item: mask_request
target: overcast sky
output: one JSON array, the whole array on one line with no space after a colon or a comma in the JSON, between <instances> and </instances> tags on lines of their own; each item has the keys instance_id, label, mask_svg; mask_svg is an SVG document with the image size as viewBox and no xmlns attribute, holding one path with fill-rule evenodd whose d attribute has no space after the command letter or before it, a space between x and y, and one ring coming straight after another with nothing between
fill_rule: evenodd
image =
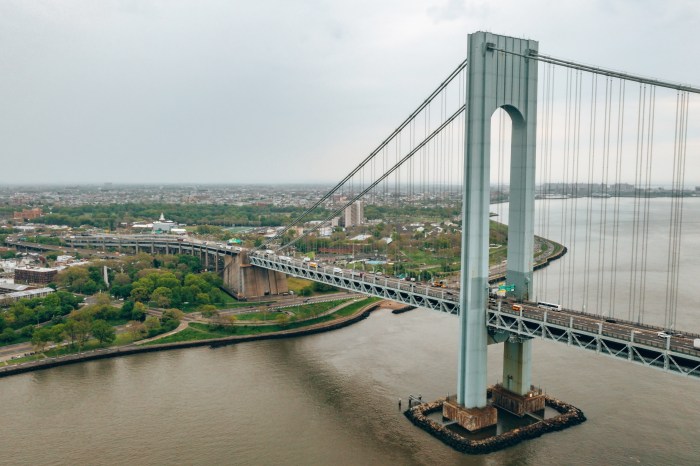
<instances>
[{"instance_id":1,"label":"overcast sky","mask_svg":"<svg viewBox=\"0 0 700 466\"><path fill-rule=\"evenodd\" d=\"M396 0L253 0L152 1L148 0L0 0L0 183L225 183L335 181L351 169L412 111L466 55L467 34L479 30L539 40L541 53L657 78L699 85L700 73L697 47L700 42L700 2L693 0L464 1Z\"/></svg>"}]
</instances>

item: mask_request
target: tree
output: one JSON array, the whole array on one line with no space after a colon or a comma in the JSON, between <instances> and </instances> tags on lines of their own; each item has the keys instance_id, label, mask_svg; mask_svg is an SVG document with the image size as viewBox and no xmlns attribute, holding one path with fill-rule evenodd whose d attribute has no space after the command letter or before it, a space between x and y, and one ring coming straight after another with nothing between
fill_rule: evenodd
<instances>
[{"instance_id":1,"label":"tree","mask_svg":"<svg viewBox=\"0 0 700 466\"><path fill-rule=\"evenodd\" d=\"M215 306L209 304L205 304L200 306L196 309L201 313L202 316L206 318L211 318L219 316L219 312Z\"/></svg>"},{"instance_id":2,"label":"tree","mask_svg":"<svg viewBox=\"0 0 700 466\"><path fill-rule=\"evenodd\" d=\"M120 310L120 317L124 319L131 319L132 312L134 308L135 305L133 301L129 300L128 300L123 303L123 304Z\"/></svg>"},{"instance_id":3,"label":"tree","mask_svg":"<svg viewBox=\"0 0 700 466\"><path fill-rule=\"evenodd\" d=\"M74 346L77 339L77 321L69 317L64 325L63 331L66 338L70 340L72 348Z\"/></svg>"},{"instance_id":4,"label":"tree","mask_svg":"<svg viewBox=\"0 0 700 466\"><path fill-rule=\"evenodd\" d=\"M149 336L153 336L159 333L161 327L161 323L159 318L155 316L149 316L144 320L144 325L147 331Z\"/></svg>"},{"instance_id":5,"label":"tree","mask_svg":"<svg viewBox=\"0 0 700 466\"><path fill-rule=\"evenodd\" d=\"M91 331L93 336L98 340L100 346L104 346L105 343L112 343L116 338L116 334L115 329L104 320L97 320L93 322Z\"/></svg>"},{"instance_id":6,"label":"tree","mask_svg":"<svg viewBox=\"0 0 700 466\"><path fill-rule=\"evenodd\" d=\"M144 321L146 318L146 313L147 309L146 306L142 303L138 302L134 304L133 309L131 313L131 319L133 320Z\"/></svg>"},{"instance_id":7,"label":"tree","mask_svg":"<svg viewBox=\"0 0 700 466\"><path fill-rule=\"evenodd\" d=\"M232 327L237 319L236 315L223 315L218 312L214 319L215 326L219 328L228 327Z\"/></svg>"},{"instance_id":8,"label":"tree","mask_svg":"<svg viewBox=\"0 0 700 466\"><path fill-rule=\"evenodd\" d=\"M170 321L174 321L178 323L181 321L184 316L184 314L181 310L177 309L168 309L162 312L161 321L164 323Z\"/></svg>"},{"instance_id":9,"label":"tree","mask_svg":"<svg viewBox=\"0 0 700 466\"><path fill-rule=\"evenodd\" d=\"M16 333L13 329L8 327L4 329L2 333L0 335L0 341L4 343L11 343L15 341L17 337Z\"/></svg>"},{"instance_id":10,"label":"tree","mask_svg":"<svg viewBox=\"0 0 700 466\"><path fill-rule=\"evenodd\" d=\"M141 286L136 286L132 288L130 295L131 299L136 302L141 302L148 301L150 294L148 288Z\"/></svg>"},{"instance_id":11,"label":"tree","mask_svg":"<svg viewBox=\"0 0 700 466\"><path fill-rule=\"evenodd\" d=\"M112 303L111 302L109 295L101 292L96 295L95 296L95 304L99 305L100 306L108 306Z\"/></svg>"},{"instance_id":12,"label":"tree","mask_svg":"<svg viewBox=\"0 0 700 466\"><path fill-rule=\"evenodd\" d=\"M131 282L131 280L128 274L119 272L121 273L116 274L113 280L112 284L121 286L125 285L129 285Z\"/></svg>"},{"instance_id":13,"label":"tree","mask_svg":"<svg viewBox=\"0 0 700 466\"><path fill-rule=\"evenodd\" d=\"M51 341L57 345L63 344L65 329L65 324L57 324L51 327Z\"/></svg>"},{"instance_id":14,"label":"tree","mask_svg":"<svg viewBox=\"0 0 700 466\"><path fill-rule=\"evenodd\" d=\"M80 350L89 339L91 335L92 328L92 324L90 320L77 320L75 325L76 339Z\"/></svg>"},{"instance_id":15,"label":"tree","mask_svg":"<svg viewBox=\"0 0 700 466\"><path fill-rule=\"evenodd\" d=\"M51 340L53 335L51 329L46 327L42 327L37 329L33 332L32 339L32 343L34 347L37 352L43 352L48 344Z\"/></svg>"},{"instance_id":16,"label":"tree","mask_svg":"<svg viewBox=\"0 0 700 466\"><path fill-rule=\"evenodd\" d=\"M197 293L195 299L195 301L199 304L207 304L211 302L211 299L208 293Z\"/></svg>"},{"instance_id":17,"label":"tree","mask_svg":"<svg viewBox=\"0 0 700 466\"><path fill-rule=\"evenodd\" d=\"M127 325L128 330L133 340L138 340L144 337L148 332L145 325L141 322L136 320L131 320Z\"/></svg>"},{"instance_id":18,"label":"tree","mask_svg":"<svg viewBox=\"0 0 700 466\"><path fill-rule=\"evenodd\" d=\"M172 299L173 292L170 288L164 287L158 287L152 292L150 299L156 303L158 307L165 307L170 306Z\"/></svg>"}]
</instances>

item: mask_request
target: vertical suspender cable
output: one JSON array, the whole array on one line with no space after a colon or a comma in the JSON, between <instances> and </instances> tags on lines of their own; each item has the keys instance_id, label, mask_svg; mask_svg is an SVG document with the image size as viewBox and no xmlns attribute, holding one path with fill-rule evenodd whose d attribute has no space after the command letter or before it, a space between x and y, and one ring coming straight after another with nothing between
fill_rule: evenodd
<instances>
[{"instance_id":1,"label":"vertical suspender cable","mask_svg":"<svg viewBox=\"0 0 700 466\"><path fill-rule=\"evenodd\" d=\"M649 112L647 136L647 142L645 154L645 173L646 177L645 184L645 190L647 194L645 198L643 218L642 255L640 289L640 322L644 321L646 298L647 263L649 248L648 240L649 238L649 223L651 195L651 177L653 160L656 98L656 87L652 85L649 95L650 100L649 105Z\"/></svg>"},{"instance_id":2,"label":"vertical suspender cable","mask_svg":"<svg viewBox=\"0 0 700 466\"><path fill-rule=\"evenodd\" d=\"M613 250L611 271L612 275L611 283L613 284L610 295L610 310L614 313L617 305L616 296L617 286L615 286L617 277L617 273L619 250L620 205L622 161L622 153L624 130L625 100L626 92L626 83L623 79L619 81L618 102L617 127L616 148L615 179L615 184L616 188L614 192L615 197L613 221Z\"/></svg>"}]
</instances>

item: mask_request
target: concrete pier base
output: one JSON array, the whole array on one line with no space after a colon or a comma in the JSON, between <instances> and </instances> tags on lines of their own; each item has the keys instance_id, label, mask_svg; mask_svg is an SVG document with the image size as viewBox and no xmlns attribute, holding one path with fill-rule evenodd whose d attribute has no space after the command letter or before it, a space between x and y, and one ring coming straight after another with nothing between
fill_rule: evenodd
<instances>
[{"instance_id":1,"label":"concrete pier base","mask_svg":"<svg viewBox=\"0 0 700 466\"><path fill-rule=\"evenodd\" d=\"M545 406L545 395L541 390L532 388L530 391L523 395L512 392L499 385L497 385L491 388L492 398L492 404L521 417L528 413L544 410Z\"/></svg>"},{"instance_id":2,"label":"concrete pier base","mask_svg":"<svg viewBox=\"0 0 700 466\"><path fill-rule=\"evenodd\" d=\"M454 396L444 401L442 413L443 417L457 422L462 427L471 432L473 432L496 425L497 421L497 409L492 406L488 406L479 408L467 408L457 402Z\"/></svg>"}]
</instances>

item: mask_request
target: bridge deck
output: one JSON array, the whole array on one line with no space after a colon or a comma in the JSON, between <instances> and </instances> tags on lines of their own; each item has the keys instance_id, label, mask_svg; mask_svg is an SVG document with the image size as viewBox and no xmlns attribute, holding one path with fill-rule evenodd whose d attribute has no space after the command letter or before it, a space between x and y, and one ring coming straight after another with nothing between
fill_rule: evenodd
<instances>
[{"instance_id":1,"label":"bridge deck","mask_svg":"<svg viewBox=\"0 0 700 466\"><path fill-rule=\"evenodd\" d=\"M619 320L614 320L574 310L563 309L558 311L541 309L534 303L515 303L506 299L491 300L487 309L487 326L491 333L507 333L514 337L547 339L612 357L678 374L700 378L700 350L693 348L693 337L700 337L691 334L660 337L661 328ZM324 266L312 266L307 262L253 251L250 255L251 264L292 275L329 284L337 287L457 315L459 314L459 290L439 288L387 277Z\"/></svg>"},{"instance_id":2,"label":"bridge deck","mask_svg":"<svg viewBox=\"0 0 700 466\"><path fill-rule=\"evenodd\" d=\"M506 333L512 338L542 338L673 373L700 378L700 352L693 347L693 339L700 336L691 334L660 337L661 328L619 320L614 320L569 309L555 310L539 309L535 303L523 303L518 307L508 299L491 300L487 309L487 326L491 334ZM440 288L384 276L327 266L321 266L295 259L257 251L245 251L238 247L164 235L101 235L97 236L76 236L67 240L71 247L119 248L130 247L148 250L150 248L184 252L204 252L221 256L249 252L249 258L252 265L327 284L340 288L452 314L459 315L459 290Z\"/></svg>"}]
</instances>

